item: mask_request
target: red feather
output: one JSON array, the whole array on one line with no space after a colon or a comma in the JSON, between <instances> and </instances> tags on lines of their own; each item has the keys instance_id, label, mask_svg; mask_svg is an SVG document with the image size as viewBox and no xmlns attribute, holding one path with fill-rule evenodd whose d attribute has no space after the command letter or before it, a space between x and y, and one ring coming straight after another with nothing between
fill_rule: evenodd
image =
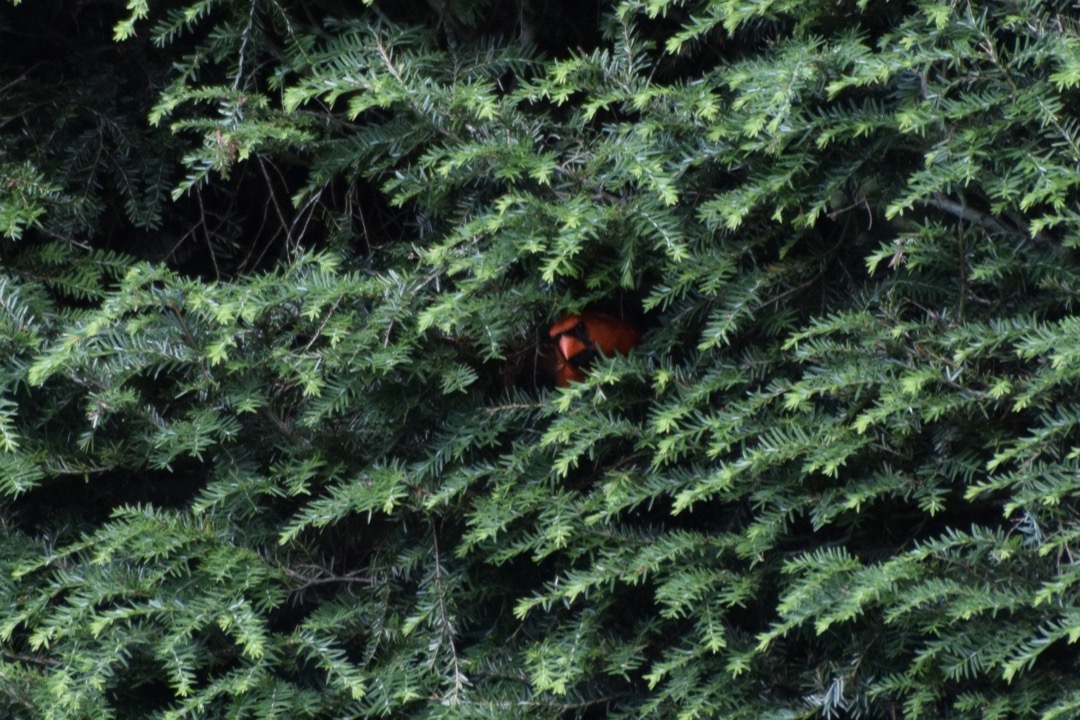
<instances>
[{"instance_id":1,"label":"red feather","mask_svg":"<svg viewBox=\"0 0 1080 720\"><path fill-rule=\"evenodd\" d=\"M625 354L641 343L641 335L633 326L620 319L600 313L586 311L578 315L571 315L560 320L549 329L549 334L556 342L555 377L557 386L565 386L572 382L584 380L586 374L582 368L598 353L608 356L615 354Z\"/></svg>"}]
</instances>

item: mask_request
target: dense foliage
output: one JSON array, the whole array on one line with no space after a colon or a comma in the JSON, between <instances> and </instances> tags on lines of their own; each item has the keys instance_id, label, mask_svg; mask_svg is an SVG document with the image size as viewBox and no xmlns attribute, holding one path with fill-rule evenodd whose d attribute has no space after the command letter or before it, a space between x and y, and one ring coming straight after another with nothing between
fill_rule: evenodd
<instances>
[{"instance_id":1,"label":"dense foliage","mask_svg":"<svg viewBox=\"0 0 1080 720\"><path fill-rule=\"evenodd\" d=\"M0 715L22 718L1063 718L1080 716L1080 562L1080 320L1080 11L1068 3L998 0L981 3L715 0L334 2L193 0L67 3L27 0L4 5L0 35ZM627 357L600 358L586 381L555 389L545 371L549 323L585 307L621 316L643 328L646 342Z\"/></svg>"}]
</instances>

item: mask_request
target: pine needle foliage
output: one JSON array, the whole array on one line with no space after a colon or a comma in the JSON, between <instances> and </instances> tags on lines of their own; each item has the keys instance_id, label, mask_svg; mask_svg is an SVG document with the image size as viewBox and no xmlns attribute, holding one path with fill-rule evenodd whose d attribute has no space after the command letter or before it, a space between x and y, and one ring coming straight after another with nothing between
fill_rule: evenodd
<instances>
[{"instance_id":1,"label":"pine needle foliage","mask_svg":"<svg viewBox=\"0 0 1080 720\"><path fill-rule=\"evenodd\" d=\"M79 74L5 59L0 74L0 608L0 715L17 718L906 718L1068 718L1078 713L1080 485L1080 259L1080 13L1068 3L998 0L979 4L672 1L362 4L169 0L80 24L74 56L110 59ZM586 308L623 316L643 329L645 342L626 357L599 357L584 381L556 389L544 371L548 324ZM6 7L15 39L47 31L50 0Z\"/></svg>"}]
</instances>

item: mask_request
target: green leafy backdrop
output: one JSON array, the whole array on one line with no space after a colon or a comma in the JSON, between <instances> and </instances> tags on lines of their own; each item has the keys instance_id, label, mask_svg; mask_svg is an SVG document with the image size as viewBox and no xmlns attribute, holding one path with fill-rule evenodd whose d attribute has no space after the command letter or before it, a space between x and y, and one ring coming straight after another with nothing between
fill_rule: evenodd
<instances>
[{"instance_id":1,"label":"green leafy backdrop","mask_svg":"<svg viewBox=\"0 0 1080 720\"><path fill-rule=\"evenodd\" d=\"M0 650L0 709L15 718L1069 718L1079 714L1080 571L1072 547L1080 533L1080 325L1073 312L1080 286L1080 14L1071 4L686 0L348 3L215 0L79 4L29 0L4 6L0 28ZM584 382L556 389L546 373L547 325L586 307L638 324L646 341L627 357L600 358Z\"/></svg>"}]
</instances>

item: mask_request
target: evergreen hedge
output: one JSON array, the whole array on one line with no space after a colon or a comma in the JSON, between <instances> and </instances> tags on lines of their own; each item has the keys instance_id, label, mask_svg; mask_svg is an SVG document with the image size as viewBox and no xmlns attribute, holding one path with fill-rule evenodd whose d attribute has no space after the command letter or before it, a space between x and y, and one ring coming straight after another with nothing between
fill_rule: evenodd
<instances>
[{"instance_id":1,"label":"evergreen hedge","mask_svg":"<svg viewBox=\"0 0 1080 720\"><path fill-rule=\"evenodd\" d=\"M0 715L16 718L1067 718L1080 716L1080 562L1080 320L1080 10L1053 0L891 3L717 0L333 2L209 0L78 4L14 0L0 22L0 619ZM555 389L545 371L549 324L586 307L627 318L644 330L645 343L627 357L600 358L585 381Z\"/></svg>"}]
</instances>

